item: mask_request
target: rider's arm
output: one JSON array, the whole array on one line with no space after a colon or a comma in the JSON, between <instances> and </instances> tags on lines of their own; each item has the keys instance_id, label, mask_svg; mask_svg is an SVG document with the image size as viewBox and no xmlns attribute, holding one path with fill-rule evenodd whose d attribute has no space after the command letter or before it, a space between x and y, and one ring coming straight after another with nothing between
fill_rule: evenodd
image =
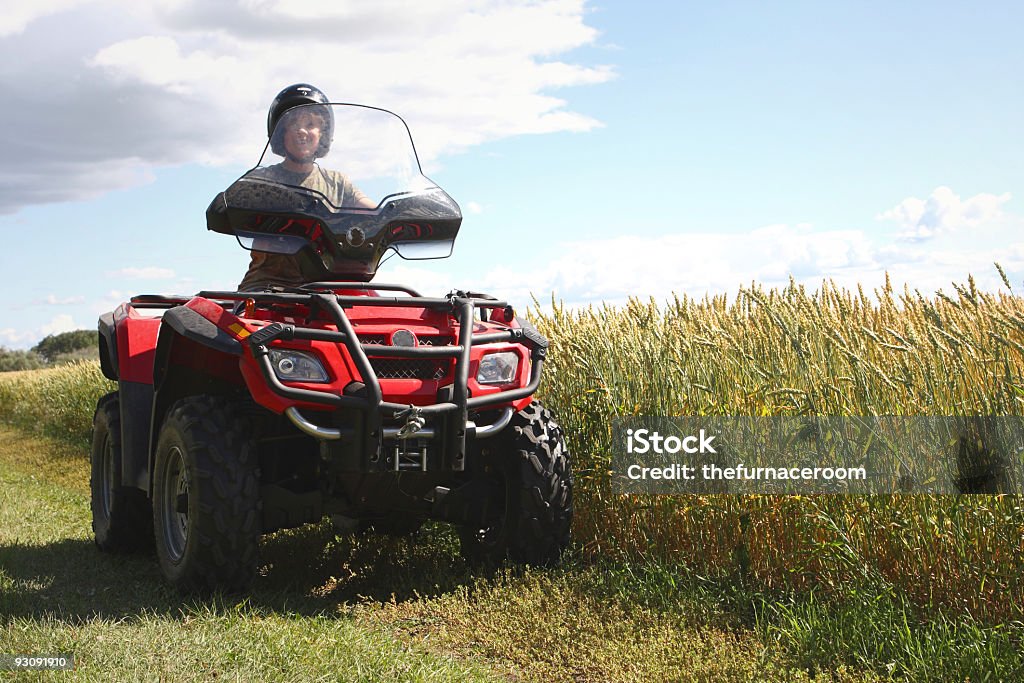
<instances>
[{"instance_id":1,"label":"rider's arm","mask_svg":"<svg viewBox=\"0 0 1024 683\"><path fill-rule=\"evenodd\" d=\"M332 171L337 188L340 194L340 204L347 206L354 206L360 208L367 208L371 209L376 208L376 204L352 183L346 175Z\"/></svg>"},{"instance_id":2,"label":"rider's arm","mask_svg":"<svg viewBox=\"0 0 1024 683\"><path fill-rule=\"evenodd\" d=\"M348 188L351 192L351 195L357 205L361 207L371 209L376 208L376 204L371 200L361 191L348 181Z\"/></svg>"}]
</instances>

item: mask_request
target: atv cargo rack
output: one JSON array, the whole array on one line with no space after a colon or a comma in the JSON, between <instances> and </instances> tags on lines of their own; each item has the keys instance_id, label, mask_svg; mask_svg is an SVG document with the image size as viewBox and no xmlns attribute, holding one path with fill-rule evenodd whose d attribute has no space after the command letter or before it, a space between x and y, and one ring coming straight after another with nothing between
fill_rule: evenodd
<instances>
[{"instance_id":1,"label":"atv cargo rack","mask_svg":"<svg viewBox=\"0 0 1024 683\"><path fill-rule=\"evenodd\" d=\"M363 441L371 461L377 462L371 442L420 439L431 440L442 436L442 431L426 425L426 417L439 418L444 424L441 448L447 465L454 470L464 469L467 436L483 439L502 430L512 417L513 409L508 406L491 425L479 426L469 419L469 412L515 401L534 394L540 382L548 341L527 322L519 320L520 328L483 334L472 333L477 309L511 311L506 302L469 293L454 292L443 298L425 297L405 286L356 282L317 282L292 290L262 292L203 291L196 294L229 309L234 305L284 304L309 307L311 318L322 312L338 327L334 331L274 322L255 331L244 340L258 364L267 386L276 394L287 399L337 408L354 408L364 412L361 430L343 426L325 427L308 420L294 405L284 413L302 432L322 440ZM458 320L458 342L452 346L389 346L361 343L344 310L356 306L420 308L447 312ZM342 394L285 386L274 372L270 358L270 344L276 340L304 340L343 343L364 381L351 383ZM454 380L446 399L426 406L384 402L380 382L369 358L434 359L455 358ZM521 343L530 350L530 377L525 387L470 397L468 383L472 346L502 342ZM135 306L162 307L186 302L180 297L140 296L132 298ZM401 292L408 296L395 297L336 294L331 290ZM401 426L384 426L383 419L396 420ZM369 437L361 439L359 432Z\"/></svg>"}]
</instances>

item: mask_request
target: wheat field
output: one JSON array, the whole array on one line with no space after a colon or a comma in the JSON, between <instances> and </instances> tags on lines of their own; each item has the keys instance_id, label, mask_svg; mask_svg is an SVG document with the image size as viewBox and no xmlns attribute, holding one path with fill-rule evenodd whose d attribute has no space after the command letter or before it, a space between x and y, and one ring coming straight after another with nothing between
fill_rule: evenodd
<instances>
[{"instance_id":1,"label":"wheat field","mask_svg":"<svg viewBox=\"0 0 1024 683\"><path fill-rule=\"evenodd\" d=\"M585 556L645 559L685 566L698 575L773 591L808 592L838 599L864 591L901 596L920 609L965 613L991 624L1024 617L1024 509L1017 496L630 496L613 494L610 484L611 419L631 415L996 415L1021 416L1024 405L1024 305L999 268L1008 292L985 293L969 283L930 296L905 288L898 294L889 283L873 293L844 290L827 281L814 293L794 283L783 289L743 288L733 297L676 298L666 305L635 299L623 307L603 306L571 311L554 303L531 312L536 326L553 341L543 399L558 413L574 453L578 484L574 537Z\"/></svg>"}]
</instances>

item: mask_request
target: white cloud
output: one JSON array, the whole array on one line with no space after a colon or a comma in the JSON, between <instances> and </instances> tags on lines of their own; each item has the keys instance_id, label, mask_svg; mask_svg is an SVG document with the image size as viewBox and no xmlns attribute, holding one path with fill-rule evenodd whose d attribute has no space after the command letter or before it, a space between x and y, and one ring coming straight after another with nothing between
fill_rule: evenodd
<instances>
[{"instance_id":1,"label":"white cloud","mask_svg":"<svg viewBox=\"0 0 1024 683\"><path fill-rule=\"evenodd\" d=\"M707 292L733 292L741 285L755 280L767 285L784 285L791 275L798 278L819 278L822 273L860 273L881 267L868 238L861 231L815 231L807 226L770 225L745 233L728 234L712 233L672 234L654 237L625 236L612 239L563 244L557 248L562 255L532 269L494 268L478 286L497 297L520 302L527 301L531 292L542 297L551 290L570 304L597 301L622 302L635 293L664 299L674 292L701 295Z\"/></svg>"},{"instance_id":2,"label":"white cloud","mask_svg":"<svg viewBox=\"0 0 1024 683\"><path fill-rule=\"evenodd\" d=\"M980 193L964 201L948 187L940 186L934 190L928 198L908 197L894 207L876 216L878 220L895 221L903 229L899 236L909 241L920 241L930 239L942 234L968 228L977 228L983 223L994 221L1002 216L1002 205L1011 199L1010 192L999 195Z\"/></svg>"},{"instance_id":3,"label":"white cloud","mask_svg":"<svg viewBox=\"0 0 1024 683\"><path fill-rule=\"evenodd\" d=\"M252 166L265 142L266 107L279 88L298 81L312 82L337 101L367 102L406 114L425 168L432 168L438 158L484 142L514 135L589 130L601 125L551 93L557 89L605 82L615 75L610 67L561 61L557 56L597 41L598 32L586 24L585 0L541 0L527 4L496 0L460 0L413 4L398 0L367 4L278 0L240 0L218 3L183 0L137 3L124 0L48 4L46 21L31 21L45 12L20 2L24 19L7 20L21 34L0 42L0 83L8 94L0 127L0 145L9 159L19 159L18 168L0 169L0 214L29 204L90 198L108 190L149 182L155 167L193 162ZM20 59L26 50L34 50L32 60Z\"/></svg>"},{"instance_id":4,"label":"white cloud","mask_svg":"<svg viewBox=\"0 0 1024 683\"><path fill-rule=\"evenodd\" d=\"M27 349L34 345L38 340L33 331L20 331L13 328L2 328L0 331L0 346L16 349Z\"/></svg>"},{"instance_id":5,"label":"white cloud","mask_svg":"<svg viewBox=\"0 0 1024 683\"><path fill-rule=\"evenodd\" d=\"M479 214L483 213L483 206L476 202L470 201L465 204L464 206L467 212L473 214Z\"/></svg>"},{"instance_id":6,"label":"white cloud","mask_svg":"<svg viewBox=\"0 0 1024 683\"><path fill-rule=\"evenodd\" d=\"M6 328L0 329L0 345L16 349L26 349L30 348L47 336L85 328L81 325L78 325L70 314L61 314L54 317L48 322L34 329L22 330L17 330L13 328Z\"/></svg>"},{"instance_id":7,"label":"white cloud","mask_svg":"<svg viewBox=\"0 0 1024 683\"><path fill-rule=\"evenodd\" d=\"M170 36L144 36L119 42L102 49L89 61L90 65L107 69L114 78L122 78L126 81L136 80L146 84L163 88L173 94L186 96L195 93L193 85L209 78L211 74L242 71L246 66L233 56L212 54L200 49L183 56L179 44Z\"/></svg>"},{"instance_id":8,"label":"white cloud","mask_svg":"<svg viewBox=\"0 0 1024 683\"><path fill-rule=\"evenodd\" d=\"M80 295L69 296L65 297L59 297L53 294L49 294L43 300L36 302L48 305L62 306L79 304L85 302L85 297Z\"/></svg>"},{"instance_id":9,"label":"white cloud","mask_svg":"<svg viewBox=\"0 0 1024 683\"><path fill-rule=\"evenodd\" d=\"M604 301L618 305L635 295L665 300L673 293L702 297L706 294L735 293L739 286L755 282L768 287L785 286L791 278L813 290L826 278L854 290L859 284L869 291L884 284L886 271L896 285L907 284L929 294L973 275L978 286L987 292L1006 288L993 264L998 261L1018 287L1024 274L1024 246L1016 217L978 209L986 203L967 201L961 215L987 237L982 239L975 235L943 235L925 246L917 242L877 238L858 230L818 230L807 224L775 224L740 233L700 233L635 236L557 245L551 252L561 254L545 261L534 260L532 267L494 268L480 275L473 287L524 306L535 294L543 304L553 293L571 307Z\"/></svg>"},{"instance_id":10,"label":"white cloud","mask_svg":"<svg viewBox=\"0 0 1024 683\"><path fill-rule=\"evenodd\" d=\"M45 324L40 328L43 337L52 334L58 334L64 332L71 331L81 328L74 321L71 315L65 314L61 314L54 317L50 322Z\"/></svg>"},{"instance_id":11,"label":"white cloud","mask_svg":"<svg viewBox=\"0 0 1024 683\"><path fill-rule=\"evenodd\" d=\"M47 0L46 2L18 0L6 0L3 7L3 11L0 15L0 38L23 32L30 23L42 17L59 13L75 6L88 4L91 0Z\"/></svg>"},{"instance_id":12,"label":"white cloud","mask_svg":"<svg viewBox=\"0 0 1024 683\"><path fill-rule=\"evenodd\" d=\"M112 271L106 272L107 277L120 279L143 280L151 280L170 279L175 277L175 271L171 269L167 268L148 266L150 267L128 267Z\"/></svg>"}]
</instances>

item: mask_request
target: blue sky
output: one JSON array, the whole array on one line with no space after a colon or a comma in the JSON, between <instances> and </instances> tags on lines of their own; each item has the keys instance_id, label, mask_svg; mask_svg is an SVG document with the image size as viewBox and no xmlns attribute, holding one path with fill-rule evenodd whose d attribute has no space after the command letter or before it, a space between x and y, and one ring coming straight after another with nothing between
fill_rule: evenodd
<instances>
[{"instance_id":1,"label":"blue sky","mask_svg":"<svg viewBox=\"0 0 1024 683\"><path fill-rule=\"evenodd\" d=\"M211 197L256 161L265 141L265 109L278 89L296 80L316 83L335 99L387 106L407 118L428 174L461 203L466 218L452 259L436 262L388 261L377 280L409 282L434 295L456 287L493 292L525 307L531 295L573 304L680 293L733 292L743 283L784 284L791 276L814 287L826 276L847 285L879 286L888 270L895 282L930 292L973 275L987 289L1003 288L992 262L1000 261L1018 292L1024 281L1023 46L1024 7L1017 3L861 2L685 3L567 1L516 3L457 0L422 5L396 0L379 4L270 0L204 5L194 0L162 0L137 7L123 0L65 0L45 4L15 2L0 23L0 78L5 94L0 222L9 295L0 305L0 344L24 349L51 332L94 326L97 315L133 293L232 287L245 271L248 256L230 238L206 232L203 212Z\"/></svg>"}]
</instances>

